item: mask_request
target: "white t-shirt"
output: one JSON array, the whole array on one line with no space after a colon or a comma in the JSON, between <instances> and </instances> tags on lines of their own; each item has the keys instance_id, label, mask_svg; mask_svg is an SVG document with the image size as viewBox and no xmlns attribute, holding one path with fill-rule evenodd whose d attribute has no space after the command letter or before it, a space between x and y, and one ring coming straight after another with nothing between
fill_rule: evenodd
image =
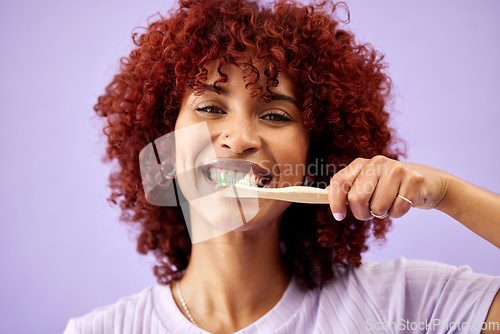
<instances>
[{"instance_id":1,"label":"white t-shirt","mask_svg":"<svg viewBox=\"0 0 500 334\"><path fill-rule=\"evenodd\" d=\"M303 290L293 278L279 302L260 319L236 333L344 333L348 334L361 333L479 333L494 297L500 288L500 277L473 273L468 266L458 267L432 262L400 258L394 261L382 263L366 262L357 268L335 269L336 276L332 282L311 290ZM98 308L83 317L70 319L64 334L83 333L87 334L168 333L209 333L192 324L181 312L176 305L169 286L154 285L137 294L121 299L115 304Z\"/></svg>"}]
</instances>

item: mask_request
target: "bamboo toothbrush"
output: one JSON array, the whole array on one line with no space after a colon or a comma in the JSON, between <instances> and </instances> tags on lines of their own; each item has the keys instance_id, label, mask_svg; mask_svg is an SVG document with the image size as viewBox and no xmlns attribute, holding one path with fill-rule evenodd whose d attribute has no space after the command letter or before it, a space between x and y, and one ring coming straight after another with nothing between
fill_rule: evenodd
<instances>
[{"instance_id":1,"label":"bamboo toothbrush","mask_svg":"<svg viewBox=\"0 0 500 334\"><path fill-rule=\"evenodd\" d=\"M235 184L229 184L223 183L218 185L227 188L222 191L224 196L236 198L260 198L280 200L284 201L311 204L328 204L328 190L319 188L302 186L294 186L279 188L263 188L246 185L241 180Z\"/></svg>"}]
</instances>

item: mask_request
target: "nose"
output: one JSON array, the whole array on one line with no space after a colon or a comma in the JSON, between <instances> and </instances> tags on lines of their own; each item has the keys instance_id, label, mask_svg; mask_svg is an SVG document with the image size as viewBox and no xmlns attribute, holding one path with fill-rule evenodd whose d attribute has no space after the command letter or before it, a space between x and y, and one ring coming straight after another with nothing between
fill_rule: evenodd
<instances>
[{"instance_id":1,"label":"nose","mask_svg":"<svg viewBox=\"0 0 500 334\"><path fill-rule=\"evenodd\" d=\"M251 120L246 117L242 118L236 117L228 122L220 134L220 142L223 149L226 149L238 154L252 151L260 149L262 144L261 138L257 130Z\"/></svg>"}]
</instances>

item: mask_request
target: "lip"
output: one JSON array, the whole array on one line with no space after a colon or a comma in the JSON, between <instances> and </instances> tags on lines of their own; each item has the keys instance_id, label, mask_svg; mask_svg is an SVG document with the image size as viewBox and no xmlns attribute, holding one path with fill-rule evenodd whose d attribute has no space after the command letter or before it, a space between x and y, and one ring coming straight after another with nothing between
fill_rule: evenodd
<instances>
[{"instance_id":1,"label":"lip","mask_svg":"<svg viewBox=\"0 0 500 334\"><path fill-rule=\"evenodd\" d=\"M239 159L222 158L215 160L211 161L201 166L201 170L203 175L208 182L215 184L213 181L208 178L209 170L214 167L223 170L231 170L248 174L250 172L259 177L268 179L264 187L268 187L271 183L273 176L270 170L253 162Z\"/></svg>"}]
</instances>

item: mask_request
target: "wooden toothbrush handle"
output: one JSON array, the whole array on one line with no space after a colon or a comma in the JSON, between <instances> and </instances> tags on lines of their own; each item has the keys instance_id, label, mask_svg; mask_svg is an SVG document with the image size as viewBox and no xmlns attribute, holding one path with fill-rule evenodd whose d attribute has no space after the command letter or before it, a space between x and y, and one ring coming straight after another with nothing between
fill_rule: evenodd
<instances>
[{"instance_id":1,"label":"wooden toothbrush handle","mask_svg":"<svg viewBox=\"0 0 500 334\"><path fill-rule=\"evenodd\" d=\"M226 194L231 197L237 197L246 198L250 197L257 198L262 198L280 200L292 202L312 204L328 204L328 191L325 189L311 187L297 186L278 188L261 188L236 185L234 185L235 191L230 191Z\"/></svg>"}]
</instances>

